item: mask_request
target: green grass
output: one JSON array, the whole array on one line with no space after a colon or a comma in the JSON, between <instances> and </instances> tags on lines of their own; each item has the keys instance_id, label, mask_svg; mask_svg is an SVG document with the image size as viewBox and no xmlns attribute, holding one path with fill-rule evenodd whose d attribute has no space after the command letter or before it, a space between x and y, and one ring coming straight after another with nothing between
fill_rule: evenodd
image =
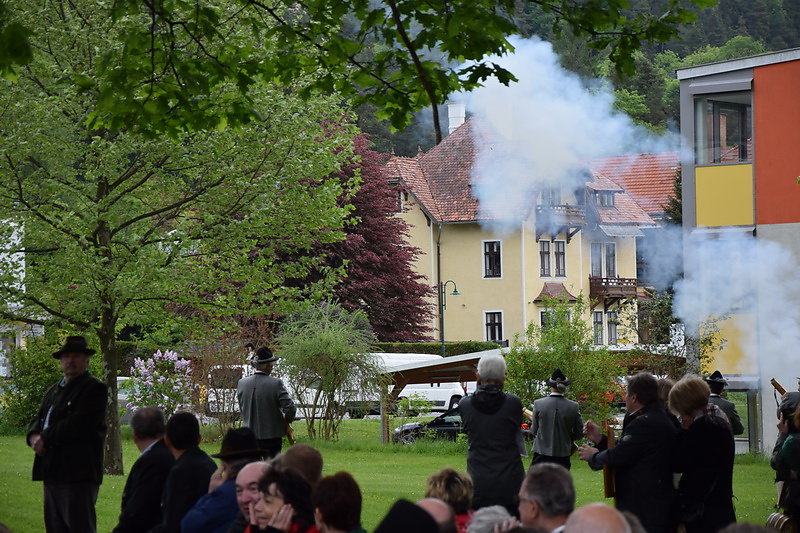
<instances>
[{"instance_id":1,"label":"green grass","mask_svg":"<svg viewBox=\"0 0 800 533\"><path fill-rule=\"evenodd\" d=\"M343 469L351 472L359 483L364 495L363 521L366 528L372 531L395 499L402 497L413 501L422 497L427 476L447 465L463 471L466 467L466 445L462 442L420 442L411 446L382 446L379 441L379 420L354 420L343 422L341 440L333 443L313 442L323 453L327 475ZM29 481L33 455L21 436L0 436L0 520L16 532L43 531L41 483ZM735 503L739 520L762 525L771 511L775 496L773 473L765 459L757 456L739 456L736 461L734 480ZM121 493L125 480L125 476L106 476L100 490L97 507L99 531L108 531L116 524ZM592 471L580 461L574 459L572 472L578 495L578 505L602 500L602 473ZM123 454L126 473L139 454L130 439L129 428L123 428ZM213 454L219 450L219 443L211 440L219 435L217 428L204 428L205 450ZM294 424L299 439L304 441L305 427L301 421Z\"/></svg>"}]
</instances>

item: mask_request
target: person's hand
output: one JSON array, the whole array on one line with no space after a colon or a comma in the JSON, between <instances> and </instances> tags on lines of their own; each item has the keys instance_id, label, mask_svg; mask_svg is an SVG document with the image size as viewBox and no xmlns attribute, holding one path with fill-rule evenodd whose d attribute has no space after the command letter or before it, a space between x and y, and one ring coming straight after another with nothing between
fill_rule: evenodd
<instances>
[{"instance_id":1,"label":"person's hand","mask_svg":"<svg viewBox=\"0 0 800 533\"><path fill-rule=\"evenodd\" d=\"M788 433L788 422L786 418L784 413L781 413L781 417L777 423L777 427L780 433Z\"/></svg>"},{"instance_id":2,"label":"person's hand","mask_svg":"<svg viewBox=\"0 0 800 533\"><path fill-rule=\"evenodd\" d=\"M224 483L227 477L225 471L221 465L212 475L209 482L209 486L208 491L209 493L213 491L218 487Z\"/></svg>"},{"instance_id":3,"label":"person's hand","mask_svg":"<svg viewBox=\"0 0 800 533\"><path fill-rule=\"evenodd\" d=\"M511 530L517 527L522 527L522 523L514 517L512 517L505 520L501 523L494 525L493 533L503 533Z\"/></svg>"},{"instance_id":4,"label":"person's hand","mask_svg":"<svg viewBox=\"0 0 800 533\"><path fill-rule=\"evenodd\" d=\"M284 532L288 533L290 529L294 512L293 507L289 504L284 504L278 511L269 521L267 525Z\"/></svg>"},{"instance_id":5,"label":"person's hand","mask_svg":"<svg viewBox=\"0 0 800 533\"><path fill-rule=\"evenodd\" d=\"M584 425L583 432L586 437L595 444L599 443L602 438L602 434L599 426L592 420L587 420Z\"/></svg>"},{"instance_id":6,"label":"person's hand","mask_svg":"<svg viewBox=\"0 0 800 533\"><path fill-rule=\"evenodd\" d=\"M30 438L30 445L37 456L43 456L45 452L44 442L39 434L32 434Z\"/></svg>"},{"instance_id":7,"label":"person's hand","mask_svg":"<svg viewBox=\"0 0 800 533\"><path fill-rule=\"evenodd\" d=\"M577 451L579 456L581 460L588 461L593 455L599 451L597 448L589 446L588 444L584 444L579 447Z\"/></svg>"}]
</instances>

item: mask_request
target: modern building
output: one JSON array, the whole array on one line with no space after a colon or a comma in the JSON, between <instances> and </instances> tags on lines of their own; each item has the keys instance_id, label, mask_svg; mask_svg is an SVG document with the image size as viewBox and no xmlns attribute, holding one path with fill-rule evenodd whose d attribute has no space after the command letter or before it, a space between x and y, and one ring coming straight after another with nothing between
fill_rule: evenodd
<instances>
[{"instance_id":1,"label":"modern building","mask_svg":"<svg viewBox=\"0 0 800 533\"><path fill-rule=\"evenodd\" d=\"M682 170L685 272L696 275L713 268L742 269L737 279L720 290L710 288L703 297L710 303L738 293L741 301L730 307L720 335L727 340L712 364L728 377L730 388L749 391L752 447L770 451L776 435L775 396L769 380L776 377L788 390L794 390L800 371L797 343L800 323L797 259L800 253L800 75L800 48L677 70L680 87L681 132L685 147ZM721 239L737 239L745 245L718 261L708 261L702 248ZM753 269L740 268L748 264L754 265Z\"/></svg>"},{"instance_id":2,"label":"modern building","mask_svg":"<svg viewBox=\"0 0 800 533\"><path fill-rule=\"evenodd\" d=\"M544 301L549 297L573 300L580 294L595 302L585 319L592 324L596 344L610 345L635 342L634 333L621 327L618 315L622 301L637 299L636 240L645 228L657 227L656 221L618 183L587 165L584 178L578 187L543 186L532 192L523 213L515 213L515 224L501 228L481 212L473 187L471 172L477 156L475 123L451 124L451 133L437 146L412 158L392 156L386 165L387 174L401 187L400 202L404 209L402 215L410 225L410 244L422 250L415 267L439 290L432 302L439 310L432 326L438 339L448 340L486 340L506 343L530 324L545 325L549 314Z\"/></svg>"}]
</instances>

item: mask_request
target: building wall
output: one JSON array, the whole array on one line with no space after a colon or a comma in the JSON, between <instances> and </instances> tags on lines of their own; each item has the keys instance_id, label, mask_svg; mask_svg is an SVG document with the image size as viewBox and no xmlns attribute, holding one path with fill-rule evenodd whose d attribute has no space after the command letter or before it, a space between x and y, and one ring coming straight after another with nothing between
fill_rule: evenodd
<instances>
[{"instance_id":1,"label":"building wall","mask_svg":"<svg viewBox=\"0 0 800 533\"><path fill-rule=\"evenodd\" d=\"M763 66L754 69L754 145L757 162L755 169L756 211L758 224L768 224L800 222L800 185L797 180L800 175L800 114L800 60Z\"/></svg>"},{"instance_id":2,"label":"building wall","mask_svg":"<svg viewBox=\"0 0 800 533\"><path fill-rule=\"evenodd\" d=\"M441 281L454 280L460 295L452 295L453 283L446 286L445 341L485 339L485 312L501 311L503 315L503 338L512 341L516 333L523 333L529 323L539 324L541 307L533 301L541 292L545 282L562 283L572 295L577 296L582 292L588 301L589 293L590 253L589 243L594 239L598 242L615 242L617 246L617 273L619 277L636 278L636 262L635 241L633 237L613 238L597 235L589 238L585 231L579 231L566 246L566 277L540 277L539 245L531 222L508 233L498 233L477 223L445 224L440 227L434 222L430 226L418 205L409 202L409 209L401 215L410 225L410 243L423 251L415 266L418 272L426 276L432 286L437 284L436 258L437 240L441 247ZM501 240L502 278L483 278L483 242L487 240ZM438 298L433 295L431 302L437 314L432 323L435 338L439 339ZM554 248L551 243L551 275L555 267ZM555 236L555 240L566 240L566 235L562 233ZM591 313L587 312L585 319L591 324ZM631 340L630 332L625 335L625 340ZM550 236L542 235L541 239L550 240Z\"/></svg>"},{"instance_id":3,"label":"building wall","mask_svg":"<svg viewBox=\"0 0 800 533\"><path fill-rule=\"evenodd\" d=\"M715 227L726 226L753 225L754 221L753 174L753 164L724 164L711 166L695 167L696 208L697 226Z\"/></svg>"}]
</instances>

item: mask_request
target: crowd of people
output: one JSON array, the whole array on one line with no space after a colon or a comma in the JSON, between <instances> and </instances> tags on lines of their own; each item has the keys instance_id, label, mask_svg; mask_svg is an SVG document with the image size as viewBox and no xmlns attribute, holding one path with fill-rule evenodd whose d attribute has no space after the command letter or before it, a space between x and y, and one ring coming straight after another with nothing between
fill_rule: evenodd
<instances>
[{"instance_id":1,"label":"crowd of people","mask_svg":"<svg viewBox=\"0 0 800 533\"><path fill-rule=\"evenodd\" d=\"M733 434L742 428L734 407L718 397L725 380L718 372L709 377L687 376L675 383L642 372L629 378L625 400L627 412L617 442L592 420L582 421L579 404L564 397L571 381L557 368L546 383L551 393L532 405L533 459L526 473L522 460L526 446L520 431L524 408L519 398L504 391L506 364L502 356L482 356L477 366L477 390L460 401L459 408L469 443L466 473L446 467L428 477L424 498L416 503L400 499L391 506L374 532L489 533L514 531L583 533L758 531L757 527L735 523L732 481L734 453ZM244 427L228 430L217 454L210 456L200 448L200 425L194 414L180 411L167 419L157 407L138 408L131 419L132 439L141 453L131 469L123 491L120 516L113 532L254 533L361 533L362 492L356 480L346 471L323 477L323 456L308 444L294 444L281 454L282 437L297 411L280 379L270 376L275 357L264 347L252 355L257 377L244 378L237 387ZM28 443L35 452L34 479L44 480L45 524L48 532L96 532L94 508L102 475L102 447L104 435L105 386L88 373L88 361L93 352L82 337L71 337L54 356L60 360L64 378L47 393L27 435ZM772 461L784 486L784 504L793 515L800 507L794 504L800 491L800 428L799 394L782 403L779 427L782 433ZM570 458L575 453L594 470L605 469L606 487L615 498L615 507L597 502L577 508ZM577 448L575 442L586 437L587 443Z\"/></svg>"}]
</instances>

